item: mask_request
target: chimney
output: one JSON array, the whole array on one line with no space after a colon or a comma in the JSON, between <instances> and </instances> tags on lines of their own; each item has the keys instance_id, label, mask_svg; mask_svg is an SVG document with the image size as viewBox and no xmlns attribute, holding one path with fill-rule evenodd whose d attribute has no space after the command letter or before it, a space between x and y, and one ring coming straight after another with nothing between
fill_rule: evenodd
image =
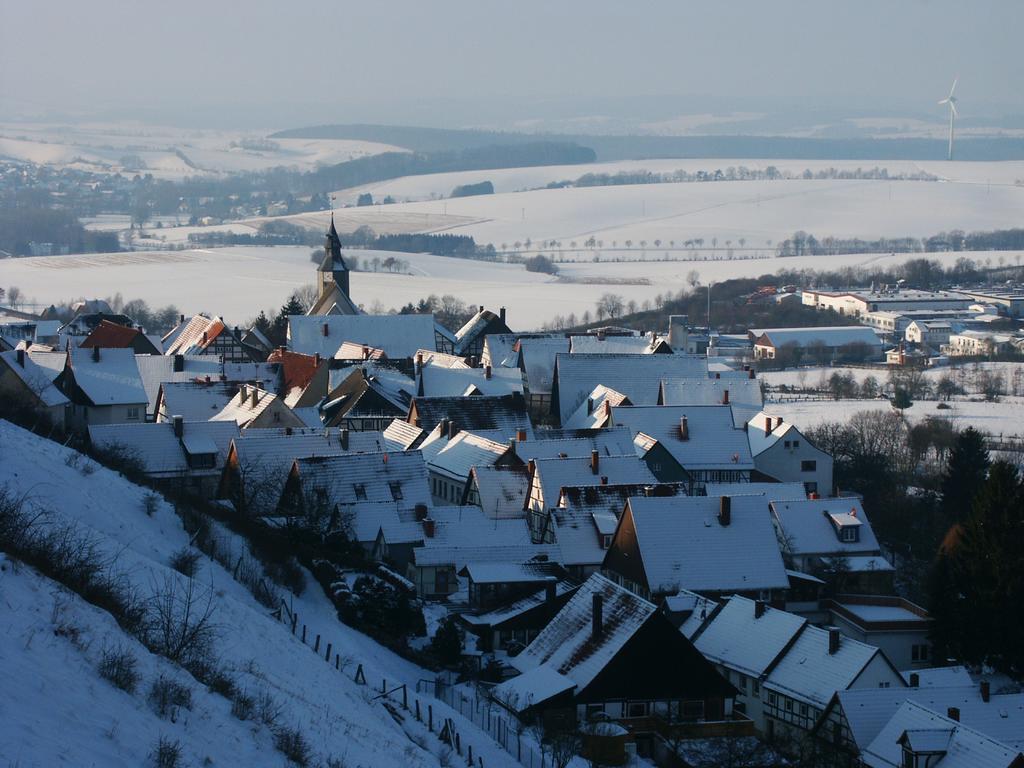
<instances>
[{"instance_id":1,"label":"chimney","mask_svg":"<svg viewBox=\"0 0 1024 768\"><path fill-rule=\"evenodd\" d=\"M527 442L527 435L526 430L517 430L516 438L518 442Z\"/></svg>"},{"instance_id":2,"label":"chimney","mask_svg":"<svg viewBox=\"0 0 1024 768\"><path fill-rule=\"evenodd\" d=\"M947 717L952 720L959 722L960 720L960 709L957 707L949 707L947 711Z\"/></svg>"},{"instance_id":3,"label":"chimney","mask_svg":"<svg viewBox=\"0 0 1024 768\"><path fill-rule=\"evenodd\" d=\"M591 467L593 475L597 475L599 471L599 452L596 450L591 450Z\"/></svg>"},{"instance_id":4,"label":"chimney","mask_svg":"<svg viewBox=\"0 0 1024 768\"><path fill-rule=\"evenodd\" d=\"M920 684L919 674L915 672L909 674L909 686L912 688L918 688Z\"/></svg>"},{"instance_id":5,"label":"chimney","mask_svg":"<svg viewBox=\"0 0 1024 768\"><path fill-rule=\"evenodd\" d=\"M509 438L508 445L510 453L514 456L516 455L516 442L515 438Z\"/></svg>"},{"instance_id":6,"label":"chimney","mask_svg":"<svg viewBox=\"0 0 1024 768\"><path fill-rule=\"evenodd\" d=\"M447 437L449 425L450 421L446 418L439 421L439 428L440 434L442 438Z\"/></svg>"},{"instance_id":7,"label":"chimney","mask_svg":"<svg viewBox=\"0 0 1024 768\"><path fill-rule=\"evenodd\" d=\"M492 369L490 365L486 365L484 370L485 372L485 379L490 380L492 376Z\"/></svg>"},{"instance_id":8,"label":"chimney","mask_svg":"<svg viewBox=\"0 0 1024 768\"><path fill-rule=\"evenodd\" d=\"M718 521L722 527L728 527L731 522L731 496L721 496L718 517Z\"/></svg>"},{"instance_id":9,"label":"chimney","mask_svg":"<svg viewBox=\"0 0 1024 768\"><path fill-rule=\"evenodd\" d=\"M329 324L325 322L325 323L322 324L322 334L325 338L329 336Z\"/></svg>"},{"instance_id":10,"label":"chimney","mask_svg":"<svg viewBox=\"0 0 1024 768\"><path fill-rule=\"evenodd\" d=\"M611 404L610 400L605 399L603 404L606 417L610 417L611 413Z\"/></svg>"},{"instance_id":11,"label":"chimney","mask_svg":"<svg viewBox=\"0 0 1024 768\"><path fill-rule=\"evenodd\" d=\"M16 357L17 363L20 367L25 368L25 351L22 347L16 350Z\"/></svg>"},{"instance_id":12,"label":"chimney","mask_svg":"<svg viewBox=\"0 0 1024 768\"><path fill-rule=\"evenodd\" d=\"M342 450L349 450L349 432L348 428L342 428L340 431L340 443Z\"/></svg>"},{"instance_id":13,"label":"chimney","mask_svg":"<svg viewBox=\"0 0 1024 768\"><path fill-rule=\"evenodd\" d=\"M499 310L499 317L502 323L505 323L506 319L506 307L502 306Z\"/></svg>"},{"instance_id":14,"label":"chimney","mask_svg":"<svg viewBox=\"0 0 1024 768\"><path fill-rule=\"evenodd\" d=\"M776 428L778 429L782 427L783 423L783 418L779 415L776 420Z\"/></svg>"},{"instance_id":15,"label":"chimney","mask_svg":"<svg viewBox=\"0 0 1024 768\"><path fill-rule=\"evenodd\" d=\"M552 580L547 582L545 585L545 599L546 603L550 604L554 602L556 598L556 588L557 582Z\"/></svg>"},{"instance_id":16,"label":"chimney","mask_svg":"<svg viewBox=\"0 0 1024 768\"><path fill-rule=\"evenodd\" d=\"M596 640L603 634L603 598L601 594L595 593L592 597L592 638Z\"/></svg>"},{"instance_id":17,"label":"chimney","mask_svg":"<svg viewBox=\"0 0 1024 768\"><path fill-rule=\"evenodd\" d=\"M248 388L246 384L242 384L239 389L239 397L240 403L244 403L248 396Z\"/></svg>"},{"instance_id":18,"label":"chimney","mask_svg":"<svg viewBox=\"0 0 1024 768\"><path fill-rule=\"evenodd\" d=\"M724 389L723 394L722 402L725 406L729 404L729 389Z\"/></svg>"},{"instance_id":19,"label":"chimney","mask_svg":"<svg viewBox=\"0 0 1024 768\"><path fill-rule=\"evenodd\" d=\"M980 681L980 692L983 702L988 703L990 699L990 682L986 680Z\"/></svg>"},{"instance_id":20,"label":"chimney","mask_svg":"<svg viewBox=\"0 0 1024 768\"><path fill-rule=\"evenodd\" d=\"M683 415L680 419L680 438L684 441L688 441L690 437L689 434L688 424L688 420L687 416Z\"/></svg>"},{"instance_id":21,"label":"chimney","mask_svg":"<svg viewBox=\"0 0 1024 768\"><path fill-rule=\"evenodd\" d=\"M173 432L175 437L181 439L183 436L183 416L179 415L173 415L172 420Z\"/></svg>"},{"instance_id":22,"label":"chimney","mask_svg":"<svg viewBox=\"0 0 1024 768\"><path fill-rule=\"evenodd\" d=\"M362 358L364 361L369 359L370 353L368 345L363 344L362 347Z\"/></svg>"},{"instance_id":23,"label":"chimney","mask_svg":"<svg viewBox=\"0 0 1024 768\"><path fill-rule=\"evenodd\" d=\"M755 379L755 370L752 368L750 368L748 378L752 380Z\"/></svg>"},{"instance_id":24,"label":"chimney","mask_svg":"<svg viewBox=\"0 0 1024 768\"><path fill-rule=\"evenodd\" d=\"M460 431L455 422L453 420L448 422L448 438L453 439Z\"/></svg>"},{"instance_id":25,"label":"chimney","mask_svg":"<svg viewBox=\"0 0 1024 768\"><path fill-rule=\"evenodd\" d=\"M92 360L97 363L100 359L100 349L97 345L92 348Z\"/></svg>"},{"instance_id":26,"label":"chimney","mask_svg":"<svg viewBox=\"0 0 1024 768\"><path fill-rule=\"evenodd\" d=\"M483 305L479 305L478 309L479 313L482 313L484 311L484 307Z\"/></svg>"},{"instance_id":27,"label":"chimney","mask_svg":"<svg viewBox=\"0 0 1024 768\"><path fill-rule=\"evenodd\" d=\"M204 330L202 334L202 342L204 345L208 343L208 331Z\"/></svg>"},{"instance_id":28,"label":"chimney","mask_svg":"<svg viewBox=\"0 0 1024 768\"><path fill-rule=\"evenodd\" d=\"M285 435L290 437L293 433L293 429L291 426L287 426L286 428L285 426Z\"/></svg>"},{"instance_id":29,"label":"chimney","mask_svg":"<svg viewBox=\"0 0 1024 768\"><path fill-rule=\"evenodd\" d=\"M255 386L253 386L250 392L251 404L254 408L258 405L259 401L258 388Z\"/></svg>"},{"instance_id":30,"label":"chimney","mask_svg":"<svg viewBox=\"0 0 1024 768\"><path fill-rule=\"evenodd\" d=\"M834 655L838 652L840 645L840 630L835 627L828 627L828 651L829 655Z\"/></svg>"},{"instance_id":31,"label":"chimney","mask_svg":"<svg viewBox=\"0 0 1024 768\"><path fill-rule=\"evenodd\" d=\"M173 372L183 372L184 368L184 355L180 354L174 354L173 359L172 368Z\"/></svg>"},{"instance_id":32,"label":"chimney","mask_svg":"<svg viewBox=\"0 0 1024 768\"><path fill-rule=\"evenodd\" d=\"M428 508L426 504L421 503L415 505L414 510L415 515L415 519L420 522L424 521L428 515Z\"/></svg>"},{"instance_id":33,"label":"chimney","mask_svg":"<svg viewBox=\"0 0 1024 768\"><path fill-rule=\"evenodd\" d=\"M205 383L208 387L211 383L211 377L208 373L205 377Z\"/></svg>"},{"instance_id":34,"label":"chimney","mask_svg":"<svg viewBox=\"0 0 1024 768\"><path fill-rule=\"evenodd\" d=\"M765 436L767 437L771 435L772 429L772 420L770 416L765 416Z\"/></svg>"},{"instance_id":35,"label":"chimney","mask_svg":"<svg viewBox=\"0 0 1024 768\"><path fill-rule=\"evenodd\" d=\"M761 618L764 614L765 610L765 602L761 600L756 600L754 604L754 618L757 619Z\"/></svg>"},{"instance_id":36,"label":"chimney","mask_svg":"<svg viewBox=\"0 0 1024 768\"><path fill-rule=\"evenodd\" d=\"M600 484L603 485L608 485L608 477L606 476L601 476L600 480Z\"/></svg>"},{"instance_id":37,"label":"chimney","mask_svg":"<svg viewBox=\"0 0 1024 768\"><path fill-rule=\"evenodd\" d=\"M185 318L184 314L180 314L179 317L179 324L183 324L185 320Z\"/></svg>"},{"instance_id":38,"label":"chimney","mask_svg":"<svg viewBox=\"0 0 1024 768\"><path fill-rule=\"evenodd\" d=\"M587 401L587 414L590 415L593 413L594 400L591 396Z\"/></svg>"},{"instance_id":39,"label":"chimney","mask_svg":"<svg viewBox=\"0 0 1024 768\"><path fill-rule=\"evenodd\" d=\"M715 374L715 378L716 380L720 380L721 378L721 374L720 372L716 372Z\"/></svg>"},{"instance_id":40,"label":"chimney","mask_svg":"<svg viewBox=\"0 0 1024 768\"><path fill-rule=\"evenodd\" d=\"M429 517L424 517L422 520L423 531L426 538L434 538L435 532L435 521Z\"/></svg>"}]
</instances>

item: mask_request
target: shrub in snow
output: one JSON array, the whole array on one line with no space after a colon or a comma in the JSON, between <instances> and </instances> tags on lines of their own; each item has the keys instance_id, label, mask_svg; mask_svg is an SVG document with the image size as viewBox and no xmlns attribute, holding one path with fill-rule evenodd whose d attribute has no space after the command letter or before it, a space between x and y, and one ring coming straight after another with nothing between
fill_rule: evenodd
<instances>
[{"instance_id":1,"label":"shrub in snow","mask_svg":"<svg viewBox=\"0 0 1024 768\"><path fill-rule=\"evenodd\" d=\"M459 664L463 648L464 633L458 625L454 616L447 616L439 625L436 633L431 642L431 651L442 665L451 667Z\"/></svg>"},{"instance_id":2,"label":"shrub in snow","mask_svg":"<svg viewBox=\"0 0 1024 768\"><path fill-rule=\"evenodd\" d=\"M233 699L237 691L237 686L234 680L226 670L219 668L215 668L209 678L205 681L210 691L229 699Z\"/></svg>"},{"instance_id":3,"label":"shrub in snow","mask_svg":"<svg viewBox=\"0 0 1024 768\"><path fill-rule=\"evenodd\" d=\"M100 675L117 687L130 694L134 693L138 682L139 676L137 669L137 660L131 652L124 648L103 650L98 670Z\"/></svg>"},{"instance_id":4,"label":"shrub in snow","mask_svg":"<svg viewBox=\"0 0 1024 768\"><path fill-rule=\"evenodd\" d=\"M308 765L311 757L308 743L299 728L281 727L274 730L275 747L290 761L296 765L303 767Z\"/></svg>"},{"instance_id":5,"label":"shrub in snow","mask_svg":"<svg viewBox=\"0 0 1024 768\"><path fill-rule=\"evenodd\" d=\"M192 663L208 663L212 653L212 648L216 635L213 613L212 592L208 590L201 594L197 587L195 579L187 579L183 587L176 576L167 576L162 585L154 589L147 611L147 644L153 651L187 667Z\"/></svg>"},{"instance_id":6,"label":"shrub in snow","mask_svg":"<svg viewBox=\"0 0 1024 768\"><path fill-rule=\"evenodd\" d=\"M200 553L193 550L186 545L174 553L171 558L169 564L175 570L190 578L195 575L198 562L200 558Z\"/></svg>"},{"instance_id":7,"label":"shrub in snow","mask_svg":"<svg viewBox=\"0 0 1024 768\"><path fill-rule=\"evenodd\" d=\"M151 755L155 768L178 768L181 764L181 747L179 742L171 740L162 736L159 739Z\"/></svg>"},{"instance_id":8,"label":"shrub in snow","mask_svg":"<svg viewBox=\"0 0 1024 768\"><path fill-rule=\"evenodd\" d=\"M143 499L143 509L147 516L153 517L158 508L160 500L160 496L153 492L148 492Z\"/></svg>"},{"instance_id":9,"label":"shrub in snow","mask_svg":"<svg viewBox=\"0 0 1024 768\"><path fill-rule=\"evenodd\" d=\"M256 703L254 699L245 692L238 690L233 697L231 711L232 715L238 719L243 721L252 719L255 715Z\"/></svg>"},{"instance_id":10,"label":"shrub in snow","mask_svg":"<svg viewBox=\"0 0 1024 768\"><path fill-rule=\"evenodd\" d=\"M148 701L158 715L162 717L170 716L172 721L176 721L176 713L178 708L191 709L191 691L188 687L161 675L152 684L148 696Z\"/></svg>"}]
</instances>

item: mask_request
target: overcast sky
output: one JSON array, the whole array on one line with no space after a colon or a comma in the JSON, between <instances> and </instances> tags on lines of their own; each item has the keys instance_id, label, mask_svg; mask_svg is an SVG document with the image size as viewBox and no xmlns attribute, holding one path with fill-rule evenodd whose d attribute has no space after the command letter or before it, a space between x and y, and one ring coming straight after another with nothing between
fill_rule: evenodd
<instances>
[{"instance_id":1,"label":"overcast sky","mask_svg":"<svg viewBox=\"0 0 1024 768\"><path fill-rule=\"evenodd\" d=\"M682 0L504 0L393 0L357 3L340 0L168 0L0 0L0 107L8 119L28 110L72 115L159 118L184 124L233 123L241 127L282 127L321 122L399 122L440 125L492 124L513 119L631 114L648 120L710 109L722 111L848 110L855 113L929 114L957 74L963 112L995 116L1024 113L1024 59L1018 48L1024 21L1024 3L1019 0L710 0L701 3Z\"/></svg>"}]
</instances>

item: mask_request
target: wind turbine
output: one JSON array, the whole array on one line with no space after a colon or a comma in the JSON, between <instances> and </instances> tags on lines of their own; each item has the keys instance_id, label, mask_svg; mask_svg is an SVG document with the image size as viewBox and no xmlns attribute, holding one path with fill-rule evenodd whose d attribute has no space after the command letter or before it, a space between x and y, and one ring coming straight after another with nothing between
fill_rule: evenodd
<instances>
[{"instance_id":1,"label":"wind turbine","mask_svg":"<svg viewBox=\"0 0 1024 768\"><path fill-rule=\"evenodd\" d=\"M949 93L948 97L938 102L938 105L949 104L949 131L948 160L953 160L954 126L955 119L958 115L956 104L958 101L954 94L958 79L954 79L951 89Z\"/></svg>"}]
</instances>

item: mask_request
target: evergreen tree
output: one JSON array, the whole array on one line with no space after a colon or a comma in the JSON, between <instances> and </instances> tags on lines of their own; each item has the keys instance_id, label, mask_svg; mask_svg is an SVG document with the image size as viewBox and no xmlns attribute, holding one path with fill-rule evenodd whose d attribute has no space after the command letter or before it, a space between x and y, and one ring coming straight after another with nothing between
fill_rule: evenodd
<instances>
[{"instance_id":1,"label":"evergreen tree","mask_svg":"<svg viewBox=\"0 0 1024 768\"><path fill-rule=\"evenodd\" d=\"M988 477L975 498L970 516L947 542L946 551L936 561L931 580L931 604L935 621L934 636L943 652L952 652L968 662L990 664L1011 675L1019 674L1024 668L1024 602L1024 487L1016 467L1004 460L991 465Z\"/></svg>"},{"instance_id":2,"label":"evergreen tree","mask_svg":"<svg viewBox=\"0 0 1024 768\"><path fill-rule=\"evenodd\" d=\"M463 642L463 633L454 617L449 616L441 622L431 642L431 650L442 664L449 667L457 665L461 657Z\"/></svg>"},{"instance_id":3,"label":"evergreen tree","mask_svg":"<svg viewBox=\"0 0 1024 768\"><path fill-rule=\"evenodd\" d=\"M271 340L274 344L279 346L285 344L287 337L288 320L289 316L305 314L305 309L294 293L289 299L281 308L273 323L273 326L269 335Z\"/></svg>"},{"instance_id":4,"label":"evergreen tree","mask_svg":"<svg viewBox=\"0 0 1024 768\"><path fill-rule=\"evenodd\" d=\"M989 468L990 460L983 435L971 426L959 433L950 454L949 460L941 482L942 499L942 511L948 524L962 521L967 518L974 498L984 483Z\"/></svg>"}]
</instances>

